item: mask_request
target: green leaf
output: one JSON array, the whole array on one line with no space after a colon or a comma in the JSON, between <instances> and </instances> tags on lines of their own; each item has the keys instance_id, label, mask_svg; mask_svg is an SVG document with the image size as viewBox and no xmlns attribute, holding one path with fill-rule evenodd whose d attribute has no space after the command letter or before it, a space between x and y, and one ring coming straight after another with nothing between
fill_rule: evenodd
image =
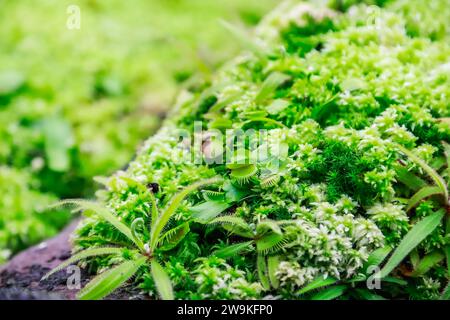
<instances>
[{"instance_id":1,"label":"green leaf","mask_svg":"<svg viewBox=\"0 0 450 320\"><path fill-rule=\"evenodd\" d=\"M422 188L413 195L408 202L406 209L405 209L407 213L409 211L416 206L423 200L433 195L442 194L442 190L439 187L435 186L427 186Z\"/></svg>"},{"instance_id":2,"label":"green leaf","mask_svg":"<svg viewBox=\"0 0 450 320\"><path fill-rule=\"evenodd\" d=\"M262 285L265 290L270 290L270 286L269 279L267 275L268 271L267 269L267 265L265 259L265 257L261 255L258 255L257 258L257 268L259 279Z\"/></svg>"},{"instance_id":3,"label":"green leaf","mask_svg":"<svg viewBox=\"0 0 450 320\"><path fill-rule=\"evenodd\" d=\"M143 218L136 218L132 223L130 229L131 229L131 233L133 237L135 243L139 245L137 246L140 248L144 248L144 245L141 239L140 240L140 235L137 229L140 226L145 228L145 223Z\"/></svg>"},{"instance_id":4,"label":"green leaf","mask_svg":"<svg viewBox=\"0 0 450 320\"><path fill-rule=\"evenodd\" d=\"M369 290L365 289L360 289L359 288L355 289L356 292L362 299L367 300L386 300L385 298L379 295L375 294Z\"/></svg>"},{"instance_id":5,"label":"green leaf","mask_svg":"<svg viewBox=\"0 0 450 320\"><path fill-rule=\"evenodd\" d=\"M190 193L203 186L210 185L224 180L221 177L211 178L212 179L203 180L186 187L172 198L169 202L165 209L158 218L151 231L150 242L150 246L151 250L154 250L158 242L159 237L163 229L166 225L169 220L176 211L181 203Z\"/></svg>"},{"instance_id":6,"label":"green leaf","mask_svg":"<svg viewBox=\"0 0 450 320\"><path fill-rule=\"evenodd\" d=\"M221 100L217 101L209 110L209 113L213 113L212 114L216 113L220 111L225 107L231 103L242 97L242 92L237 92L226 97ZM227 122L231 121L232 120L226 119L221 119Z\"/></svg>"},{"instance_id":7,"label":"green leaf","mask_svg":"<svg viewBox=\"0 0 450 320\"><path fill-rule=\"evenodd\" d=\"M214 255L220 258L226 259L235 256L245 250L249 249L253 243L253 241L246 241L248 242L236 243L238 244L229 245L224 248L214 251L213 254Z\"/></svg>"},{"instance_id":8,"label":"green leaf","mask_svg":"<svg viewBox=\"0 0 450 320\"><path fill-rule=\"evenodd\" d=\"M381 271L380 277L383 278L387 276L408 254L439 226L440 223L445 214L445 210L440 210L426 217L414 225L412 228L401 241L400 243L386 264Z\"/></svg>"},{"instance_id":9,"label":"green leaf","mask_svg":"<svg viewBox=\"0 0 450 320\"><path fill-rule=\"evenodd\" d=\"M420 261L417 266L414 270L411 275L412 277L416 277L421 276L425 274L433 267L442 261L445 257L445 255L440 252L435 251L427 255L422 259Z\"/></svg>"},{"instance_id":10,"label":"green leaf","mask_svg":"<svg viewBox=\"0 0 450 320\"><path fill-rule=\"evenodd\" d=\"M415 248L410 254L409 256L411 264L413 268L414 269L415 269L420 261L420 256L417 248Z\"/></svg>"},{"instance_id":11,"label":"green leaf","mask_svg":"<svg viewBox=\"0 0 450 320\"><path fill-rule=\"evenodd\" d=\"M155 197L153 193L153 192L150 191L150 194L149 194L151 202L151 221L150 230L153 228L159 216L159 211L157 206Z\"/></svg>"},{"instance_id":12,"label":"green leaf","mask_svg":"<svg viewBox=\"0 0 450 320\"><path fill-rule=\"evenodd\" d=\"M397 144L397 146L400 150L403 153L414 162L420 166L432 179L435 183L440 189L442 194L443 194L445 201L448 202L448 197L449 199L448 193L447 186L445 182L439 174L424 161L409 150L402 146Z\"/></svg>"},{"instance_id":13,"label":"green leaf","mask_svg":"<svg viewBox=\"0 0 450 320\"><path fill-rule=\"evenodd\" d=\"M326 117L333 113L334 109L336 108L336 104L334 103L337 97L337 95L335 95L329 100L323 104L318 106L314 107L311 113L311 117L318 122L321 123L325 120Z\"/></svg>"},{"instance_id":14,"label":"green leaf","mask_svg":"<svg viewBox=\"0 0 450 320\"><path fill-rule=\"evenodd\" d=\"M186 222L165 232L160 238L158 242L159 250L164 251L168 251L176 247L184 238L189 232L190 231L189 224L190 223Z\"/></svg>"},{"instance_id":15,"label":"green leaf","mask_svg":"<svg viewBox=\"0 0 450 320\"><path fill-rule=\"evenodd\" d=\"M266 99L273 95L277 88L291 78L287 75L279 72L272 72L265 80L262 85L254 101L258 104L262 102Z\"/></svg>"},{"instance_id":16,"label":"green leaf","mask_svg":"<svg viewBox=\"0 0 450 320\"><path fill-rule=\"evenodd\" d=\"M396 165L395 170L397 175L396 177L398 181L399 181L412 190L415 191L427 186L427 182L408 171L405 167L397 166Z\"/></svg>"},{"instance_id":17,"label":"green leaf","mask_svg":"<svg viewBox=\"0 0 450 320\"><path fill-rule=\"evenodd\" d=\"M331 300L335 299L344 294L347 288L348 287L344 285L340 285L338 286L334 286L326 289L316 294L311 297L311 300Z\"/></svg>"},{"instance_id":18,"label":"green leaf","mask_svg":"<svg viewBox=\"0 0 450 320\"><path fill-rule=\"evenodd\" d=\"M444 250L446 258L447 266L447 274L450 279L450 247L449 245L445 247Z\"/></svg>"},{"instance_id":19,"label":"green leaf","mask_svg":"<svg viewBox=\"0 0 450 320\"><path fill-rule=\"evenodd\" d=\"M444 148L444 152L447 164L447 170L450 171L450 144L444 141L442 141L443 146Z\"/></svg>"},{"instance_id":20,"label":"green leaf","mask_svg":"<svg viewBox=\"0 0 450 320\"><path fill-rule=\"evenodd\" d=\"M233 185L231 181L227 180L224 184L223 189L225 191L225 195L227 202L237 202L239 201L249 194L249 191L246 189L240 188L234 185Z\"/></svg>"},{"instance_id":21,"label":"green leaf","mask_svg":"<svg viewBox=\"0 0 450 320\"><path fill-rule=\"evenodd\" d=\"M71 126L68 122L61 118L53 117L43 121L43 132L45 139L45 153L49 168L54 171L60 172L67 171L70 167L71 162L70 158L69 149L73 146L74 140Z\"/></svg>"},{"instance_id":22,"label":"green leaf","mask_svg":"<svg viewBox=\"0 0 450 320\"><path fill-rule=\"evenodd\" d=\"M233 123L231 120L227 119L224 118L219 115L214 116L216 115L215 114L209 113L208 115L211 119L212 120L208 122L208 127L209 129L213 129L224 130L231 129L233 125ZM220 143L220 141L216 141L216 143ZM218 150L222 150L219 148L215 149ZM215 153L218 154L219 152Z\"/></svg>"},{"instance_id":23,"label":"green leaf","mask_svg":"<svg viewBox=\"0 0 450 320\"><path fill-rule=\"evenodd\" d=\"M316 289L324 287L335 284L338 280L332 277L323 278L325 277L321 276L320 276L314 280L297 292L298 295L301 295Z\"/></svg>"},{"instance_id":24,"label":"green leaf","mask_svg":"<svg viewBox=\"0 0 450 320\"><path fill-rule=\"evenodd\" d=\"M271 283L273 288L276 289L279 287L279 280L276 275L276 272L278 269L280 262L279 256L269 256L267 260L268 274L270 282Z\"/></svg>"},{"instance_id":25,"label":"green leaf","mask_svg":"<svg viewBox=\"0 0 450 320\"><path fill-rule=\"evenodd\" d=\"M132 277L147 260L147 258L142 256L136 260L129 260L99 275L92 280L77 294L77 298L81 300L96 300L101 299L111 293Z\"/></svg>"},{"instance_id":26,"label":"green leaf","mask_svg":"<svg viewBox=\"0 0 450 320\"><path fill-rule=\"evenodd\" d=\"M267 254L271 252L275 252L279 250L285 243L285 239L282 235L274 233L270 233L265 235L261 238L256 241L257 251L264 254Z\"/></svg>"},{"instance_id":27,"label":"green leaf","mask_svg":"<svg viewBox=\"0 0 450 320\"><path fill-rule=\"evenodd\" d=\"M101 248L93 248L87 249L73 255L68 259L53 269L42 277L41 281L46 279L55 273L81 260L91 257L102 255L120 255L124 252L122 248L103 247Z\"/></svg>"},{"instance_id":28,"label":"green leaf","mask_svg":"<svg viewBox=\"0 0 450 320\"><path fill-rule=\"evenodd\" d=\"M230 207L233 205L223 201L207 201L190 208L190 212L192 213L192 218L196 221L202 223L206 223L211 220L215 218Z\"/></svg>"},{"instance_id":29,"label":"green leaf","mask_svg":"<svg viewBox=\"0 0 450 320\"><path fill-rule=\"evenodd\" d=\"M249 124L255 122L260 122L272 124L279 127L286 128L288 128L283 123L273 119L265 117L255 117L241 123L241 129L242 129Z\"/></svg>"},{"instance_id":30,"label":"green leaf","mask_svg":"<svg viewBox=\"0 0 450 320\"><path fill-rule=\"evenodd\" d=\"M84 211L83 213L85 214L90 211L94 213L115 227L119 231L123 234L130 240L137 245L139 249L142 250L141 243L137 242L136 241L132 233L131 228L126 225L122 222L107 208L95 202L85 200L81 199L71 199L67 200L63 200L52 207L56 207L68 205L74 206L77 208L76 211Z\"/></svg>"},{"instance_id":31,"label":"green leaf","mask_svg":"<svg viewBox=\"0 0 450 320\"><path fill-rule=\"evenodd\" d=\"M387 276L381 279L384 282L393 283L401 286L405 286L409 283L407 281L400 279L401 278Z\"/></svg>"},{"instance_id":32,"label":"green leaf","mask_svg":"<svg viewBox=\"0 0 450 320\"><path fill-rule=\"evenodd\" d=\"M445 158L447 165L447 180L450 176L450 144L449 144L444 141L442 142L444 149ZM449 182L450 184L450 181Z\"/></svg>"},{"instance_id":33,"label":"green leaf","mask_svg":"<svg viewBox=\"0 0 450 320\"><path fill-rule=\"evenodd\" d=\"M162 299L165 300L174 300L173 290L171 282L169 277L163 268L159 263L154 260L153 260L151 264L151 270L152 276L159 294Z\"/></svg>"},{"instance_id":34,"label":"green leaf","mask_svg":"<svg viewBox=\"0 0 450 320\"><path fill-rule=\"evenodd\" d=\"M367 269L371 266L379 266L386 258L392 250L391 246L386 246L375 250L369 255L368 259L364 265L363 268L367 273Z\"/></svg>"},{"instance_id":35,"label":"green leaf","mask_svg":"<svg viewBox=\"0 0 450 320\"><path fill-rule=\"evenodd\" d=\"M450 281L444 289L442 295L441 294L440 300L450 300Z\"/></svg>"}]
</instances>

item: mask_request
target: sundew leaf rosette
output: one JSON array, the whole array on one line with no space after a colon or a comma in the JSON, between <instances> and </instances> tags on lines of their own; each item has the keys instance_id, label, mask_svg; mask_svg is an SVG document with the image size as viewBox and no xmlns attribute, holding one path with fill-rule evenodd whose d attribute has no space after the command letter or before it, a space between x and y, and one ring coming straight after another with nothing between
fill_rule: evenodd
<instances>
[{"instance_id":1,"label":"sundew leaf rosette","mask_svg":"<svg viewBox=\"0 0 450 320\"><path fill-rule=\"evenodd\" d=\"M448 148L449 136L450 56L448 6L445 0L434 2L429 8L418 1L380 1L381 7L363 3L347 5L340 1L322 5L297 1L284 3L264 20L252 34L224 23L243 48L243 53L218 71L212 81L184 90L160 131L148 140L126 171L120 171L105 182L106 188L98 192L99 202L116 218L114 223L92 210L85 210L87 217L78 228L74 240L74 252L101 247L123 247L119 254L107 254L86 260L93 270L112 278L118 286L134 275L133 283L151 296L181 299L405 299L435 299L448 297L449 261ZM163 242L152 236L155 224L171 209L163 231L169 233ZM434 25L425 25L430 20L414 21L416 12L435 17ZM110 272L128 263L129 267L120 280ZM122 230L123 225L132 229L132 237ZM251 135L226 135L238 132L248 133L251 128ZM95 293L106 291L99 286Z\"/></svg>"}]
</instances>

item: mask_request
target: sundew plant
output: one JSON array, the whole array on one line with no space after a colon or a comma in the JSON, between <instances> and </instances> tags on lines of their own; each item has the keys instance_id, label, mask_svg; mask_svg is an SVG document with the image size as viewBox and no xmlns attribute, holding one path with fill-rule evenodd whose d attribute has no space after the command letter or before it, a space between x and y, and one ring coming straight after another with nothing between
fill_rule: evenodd
<instances>
[{"instance_id":1,"label":"sundew plant","mask_svg":"<svg viewBox=\"0 0 450 320\"><path fill-rule=\"evenodd\" d=\"M99 275L80 292L79 298L102 298L128 280L152 297L170 299L448 299L450 272L449 198L450 114L450 7L447 0L423 1L376 1L286 2L266 17L252 33L224 21L224 26L244 51L201 84L182 91L161 130L146 142L128 168L104 180L105 188L97 192L98 202L72 201L86 216L74 234L74 257L61 267L79 260ZM250 130L254 133L239 140L225 133ZM368 285L372 279L380 281L376 286Z\"/></svg>"},{"instance_id":2,"label":"sundew plant","mask_svg":"<svg viewBox=\"0 0 450 320\"><path fill-rule=\"evenodd\" d=\"M137 145L155 131L179 83L188 82L196 69L207 78L217 64L239 49L218 22L219 16L246 25L254 25L277 1L271 0L227 1L223 4L213 1L191 0L163 1L155 0L133 0L133 4L116 0L100 1L37 0L33 1L0 1L0 192L0 264L19 251L56 233L69 219L67 212L52 216L44 209L59 199L78 197L92 197L96 187L92 177L108 175L125 166L132 158ZM69 28L73 13L71 5L79 9L79 28Z\"/></svg>"}]
</instances>

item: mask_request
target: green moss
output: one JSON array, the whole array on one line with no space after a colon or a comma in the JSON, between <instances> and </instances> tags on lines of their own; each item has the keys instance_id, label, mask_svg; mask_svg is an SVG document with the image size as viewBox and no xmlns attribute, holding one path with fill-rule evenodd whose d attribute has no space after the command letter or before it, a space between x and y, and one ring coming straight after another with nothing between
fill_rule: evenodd
<instances>
[{"instance_id":1,"label":"green moss","mask_svg":"<svg viewBox=\"0 0 450 320\"><path fill-rule=\"evenodd\" d=\"M364 173L375 169L361 157L357 152L341 142L331 142L320 148L323 150L322 154L307 165L311 180L315 183L326 182L327 197L328 201L334 203L340 199L343 195L347 195L364 205L369 205L373 200L373 196L377 192L371 185L364 181Z\"/></svg>"},{"instance_id":2,"label":"green moss","mask_svg":"<svg viewBox=\"0 0 450 320\"><path fill-rule=\"evenodd\" d=\"M395 247L417 222L442 205L432 197L432 207L421 206L407 213L404 206L417 190L413 182L429 183L430 179L417 163L400 152L402 146L430 164L444 158L440 140L448 141L449 125L438 118L448 117L450 111L448 70L450 46L444 39L435 39L426 32L414 37L408 32L410 15L404 12L404 1L388 1L379 11L364 4L353 5L339 12L316 4L292 3L268 15L248 38L238 33L246 51L219 70L201 86L186 88L179 97L171 114L157 134L149 139L126 170L110 176L98 199L125 222L140 218L150 223L149 213L141 194L134 191L135 184L157 183L160 189L156 197L161 208L181 187L218 174L225 180L224 185L192 194L175 213L172 225L191 224L191 233L172 252L160 253L171 275L176 298L246 298L276 296L293 299L311 298L312 292L299 296L295 293L319 277L335 277L346 289L341 298L363 299L374 295L364 287L365 282L351 282L366 273L370 254L387 245ZM261 149L268 150L267 157L255 161L252 165L193 163L193 144L179 142L177 132L183 128L193 135L193 121L202 121L203 129L219 125L233 129L247 128L267 130ZM425 274L413 280L404 270L413 264L415 257L406 257L401 268L392 273L406 282L383 286L375 294L388 298L431 298L448 283L448 276L442 272L445 262L441 260ZM75 250L108 244L119 233L97 217L89 217L76 233ZM447 232L442 224L417 247L420 259L430 252L439 252L450 244ZM247 249L224 261L214 254L214 245L223 249L249 242ZM136 282L155 295L152 284L139 278ZM256 154L247 143L243 153L245 160ZM399 174L399 166L415 178L409 181ZM202 214L219 218L208 224L200 218ZM439 23L448 27L448 21L436 14ZM207 133L201 142L204 147L209 143ZM440 166L439 173L445 176L446 166ZM237 290L223 292L224 285ZM146 271L141 271L142 278L150 277ZM421 295L413 288L423 286ZM409 13L419 4L411 3Z\"/></svg>"}]
</instances>

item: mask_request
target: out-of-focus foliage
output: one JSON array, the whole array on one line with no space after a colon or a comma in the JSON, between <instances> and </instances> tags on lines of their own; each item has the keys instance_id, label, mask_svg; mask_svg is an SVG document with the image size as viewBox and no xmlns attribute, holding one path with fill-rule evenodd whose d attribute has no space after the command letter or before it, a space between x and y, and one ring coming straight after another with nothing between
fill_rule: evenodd
<instances>
[{"instance_id":1,"label":"out-of-focus foliage","mask_svg":"<svg viewBox=\"0 0 450 320\"><path fill-rule=\"evenodd\" d=\"M0 189L9 191L0 193L0 248L15 251L54 233L61 224L35 217L50 202L58 198L90 196L93 189L92 176L109 174L126 164L131 158L140 141L151 134L159 124L159 120L176 90L176 85L197 73L209 74L214 67L233 52L237 46L220 24L219 18L251 25L256 23L265 12L275 4L274 0L259 1L167 0L100 1L92 0L69 1L49 0L28 0L24 1L0 1L0 163L2 167ZM67 23L73 13L68 9L74 3L80 8L81 29L67 29Z\"/></svg>"}]
</instances>

